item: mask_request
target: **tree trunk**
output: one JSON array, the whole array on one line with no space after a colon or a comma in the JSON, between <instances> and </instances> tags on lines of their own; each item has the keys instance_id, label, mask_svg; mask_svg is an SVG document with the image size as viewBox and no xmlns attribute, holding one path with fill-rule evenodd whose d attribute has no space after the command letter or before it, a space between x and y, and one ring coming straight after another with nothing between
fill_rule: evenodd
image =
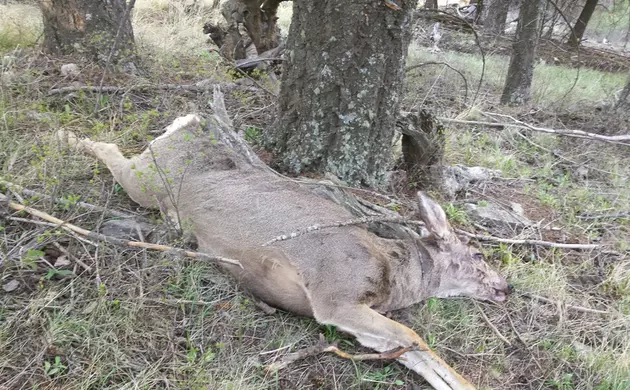
<instances>
[{"instance_id":1,"label":"tree trunk","mask_svg":"<svg viewBox=\"0 0 630 390\"><path fill-rule=\"evenodd\" d=\"M79 54L89 59L102 63L106 62L120 27L120 31L111 60L112 64L133 61L135 56L134 36L129 14L125 18L126 4L125 0L96 1L92 0L40 0L39 4L43 15L44 33L44 47L46 51L55 54Z\"/></svg>"},{"instance_id":2,"label":"tree trunk","mask_svg":"<svg viewBox=\"0 0 630 390\"><path fill-rule=\"evenodd\" d=\"M283 0L268 0L263 2L248 0L248 12L245 18L245 25L254 44L259 54L274 48L278 46L277 21L277 9L279 5Z\"/></svg>"},{"instance_id":3,"label":"tree trunk","mask_svg":"<svg viewBox=\"0 0 630 390\"><path fill-rule=\"evenodd\" d=\"M331 172L351 184L381 185L391 161L391 146L396 120L400 106L405 61L411 34L412 19L417 0L396 1L402 8L398 10L390 9L383 0L323 1L294 0L293 17L287 44L287 51L279 102L279 117L275 126L265 136L267 146L273 150L280 165L290 172Z\"/></svg>"},{"instance_id":4,"label":"tree trunk","mask_svg":"<svg viewBox=\"0 0 630 390\"><path fill-rule=\"evenodd\" d=\"M534 63L539 34L539 22L542 5L542 0L523 1L520 9L515 41L513 45L513 50L508 71L506 82L501 99L501 104L516 105L520 105L524 104L530 100L530 93L533 76Z\"/></svg>"},{"instance_id":5,"label":"tree trunk","mask_svg":"<svg viewBox=\"0 0 630 390\"><path fill-rule=\"evenodd\" d=\"M507 16L511 0L486 0L482 11L483 29L484 35L491 37L498 37L504 35Z\"/></svg>"},{"instance_id":6,"label":"tree trunk","mask_svg":"<svg viewBox=\"0 0 630 390\"><path fill-rule=\"evenodd\" d=\"M615 107L616 109L625 110L630 110L630 74L627 81L627 82L625 86L620 95L619 99L616 104Z\"/></svg>"},{"instance_id":7,"label":"tree trunk","mask_svg":"<svg viewBox=\"0 0 630 390\"><path fill-rule=\"evenodd\" d=\"M225 58L232 60L238 60L246 58L247 45L253 44L259 55L278 46L279 38L277 23L277 9L280 3L286 0L231 0L224 3L221 7L221 12L228 25L227 31L222 27L209 22L204 25L204 33L210 34L213 41L220 47L220 51ZM246 29L247 37L243 37L241 33L242 26Z\"/></svg>"},{"instance_id":8,"label":"tree trunk","mask_svg":"<svg viewBox=\"0 0 630 390\"><path fill-rule=\"evenodd\" d=\"M431 9L437 9L438 7L438 0L426 0L425 3L424 8Z\"/></svg>"},{"instance_id":9,"label":"tree trunk","mask_svg":"<svg viewBox=\"0 0 630 390\"><path fill-rule=\"evenodd\" d=\"M585 30L590 19L593 14L598 3L598 0L587 0L585 5L581 13L576 22L572 32L569 39L569 45L575 47L579 46L584 34Z\"/></svg>"}]
</instances>

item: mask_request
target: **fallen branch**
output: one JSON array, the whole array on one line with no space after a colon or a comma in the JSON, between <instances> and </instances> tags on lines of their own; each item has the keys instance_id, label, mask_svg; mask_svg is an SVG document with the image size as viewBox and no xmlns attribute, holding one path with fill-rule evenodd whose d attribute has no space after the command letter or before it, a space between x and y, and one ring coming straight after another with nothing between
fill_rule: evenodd
<instances>
[{"instance_id":1,"label":"fallen branch","mask_svg":"<svg viewBox=\"0 0 630 390\"><path fill-rule=\"evenodd\" d=\"M195 258L216 262L221 262L234 265L242 266L239 261L218 256L212 256L198 252L189 251L164 245L154 244L135 241L128 241L94 232L81 228L36 209L9 201L5 194L0 194L0 202L6 203L9 208L18 211L23 211L34 216L54 224L59 228L79 234L99 241L111 243L117 245L137 248L141 248L170 253L186 257Z\"/></svg>"},{"instance_id":2,"label":"fallen branch","mask_svg":"<svg viewBox=\"0 0 630 390\"><path fill-rule=\"evenodd\" d=\"M321 333L318 344L303 349L285 356L278 362L267 365L266 370L273 372L284 368L295 361L320 354L332 352L343 358L356 361L377 360L395 360L400 358L405 353L419 349L417 345L397 348L393 350L381 353L362 354L352 355L342 351L336 345L327 343Z\"/></svg>"},{"instance_id":3,"label":"fallen branch","mask_svg":"<svg viewBox=\"0 0 630 390\"><path fill-rule=\"evenodd\" d=\"M235 68L241 70L245 70L253 67L262 62L271 61L282 61L286 60L282 57L285 48L284 44L280 44L280 45L276 47L266 51L257 56L257 57L238 60L236 61Z\"/></svg>"},{"instance_id":4,"label":"fallen branch","mask_svg":"<svg viewBox=\"0 0 630 390\"><path fill-rule=\"evenodd\" d=\"M507 239L486 235L475 234L459 229L455 229L456 232L463 235L480 240L510 244L538 246L550 248L585 250L604 249L605 245L593 244L565 244L539 240L517 239ZM612 251L607 251L611 253L616 253Z\"/></svg>"},{"instance_id":5,"label":"fallen branch","mask_svg":"<svg viewBox=\"0 0 630 390\"><path fill-rule=\"evenodd\" d=\"M77 257L71 254L70 252L57 242L53 242L52 244L61 252L67 256L70 260L74 262L80 266L86 271L89 273L93 272L92 271L91 267L86 264L81 260Z\"/></svg>"},{"instance_id":6,"label":"fallen branch","mask_svg":"<svg viewBox=\"0 0 630 390\"><path fill-rule=\"evenodd\" d=\"M0 185L8 187L11 191L15 191L27 196L40 198L69 207L77 206L91 211L103 213L122 218L130 218L134 217L133 215L118 211L94 205L84 202L75 202L60 198L57 198L31 190L22 187L18 185L4 180L5 179L0 178Z\"/></svg>"},{"instance_id":7,"label":"fallen branch","mask_svg":"<svg viewBox=\"0 0 630 390\"><path fill-rule=\"evenodd\" d=\"M124 87L112 86L105 86L101 87L95 86L69 86L50 90L46 95L49 96L71 92L79 92L77 91L103 93L101 92L113 93L135 91L152 91L157 90L180 91L188 91L205 92L210 90L212 86L218 83L207 80L203 80L195 84L144 84ZM235 89L239 87L237 84L222 84L222 87L228 89Z\"/></svg>"},{"instance_id":8,"label":"fallen branch","mask_svg":"<svg viewBox=\"0 0 630 390\"><path fill-rule=\"evenodd\" d=\"M620 213L611 214L591 215L580 215L576 217L579 219L586 220L607 219L617 219L630 218L630 212L622 212Z\"/></svg>"},{"instance_id":9,"label":"fallen branch","mask_svg":"<svg viewBox=\"0 0 630 390\"><path fill-rule=\"evenodd\" d=\"M509 126L547 133L578 138L588 139L630 146L630 134L623 135L609 136L586 132L581 130L559 129L554 129L535 126L518 120L512 116L492 113L483 113L491 116L493 115L497 116L506 117L514 122L509 123L505 123L481 121L477 121L465 120L441 117L437 119L442 121L461 124L478 125L503 128Z\"/></svg>"},{"instance_id":10,"label":"fallen branch","mask_svg":"<svg viewBox=\"0 0 630 390\"><path fill-rule=\"evenodd\" d=\"M520 295L524 296L531 299L550 304L556 306L564 307L568 309L576 311L585 313L602 314L610 314L610 312L601 310L584 307L580 306L568 305L561 301L557 301L530 293L526 292L520 292Z\"/></svg>"}]
</instances>

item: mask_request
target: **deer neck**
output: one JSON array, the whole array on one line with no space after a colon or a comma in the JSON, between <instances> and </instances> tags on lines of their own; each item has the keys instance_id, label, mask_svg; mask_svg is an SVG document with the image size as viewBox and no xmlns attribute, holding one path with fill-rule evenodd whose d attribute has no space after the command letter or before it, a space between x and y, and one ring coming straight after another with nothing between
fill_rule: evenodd
<instances>
[{"instance_id":1,"label":"deer neck","mask_svg":"<svg viewBox=\"0 0 630 390\"><path fill-rule=\"evenodd\" d=\"M407 307L435 295L440 283L440 276L443 272L442 266L436 262L421 240L415 240L396 241L395 248L389 251L391 268L390 277L390 293L388 299L373 309L381 312L385 312Z\"/></svg>"}]
</instances>

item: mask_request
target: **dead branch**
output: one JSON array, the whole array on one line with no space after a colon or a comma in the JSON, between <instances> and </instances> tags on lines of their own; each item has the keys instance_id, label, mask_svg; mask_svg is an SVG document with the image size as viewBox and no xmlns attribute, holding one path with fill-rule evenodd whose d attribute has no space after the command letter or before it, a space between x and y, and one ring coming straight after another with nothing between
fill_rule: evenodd
<instances>
[{"instance_id":1,"label":"dead branch","mask_svg":"<svg viewBox=\"0 0 630 390\"><path fill-rule=\"evenodd\" d=\"M501 123L497 122L475 121L464 120L442 117L437 119L447 122L463 124L473 124L491 127L497 127L501 128L510 126L520 128L541 132L577 138L581 138L630 146L630 134L623 135L609 136L586 132L581 130L559 129L554 129L536 126L526 123L508 115L484 112L483 114L490 116L498 116L510 119L513 122L507 122Z\"/></svg>"},{"instance_id":2,"label":"dead branch","mask_svg":"<svg viewBox=\"0 0 630 390\"><path fill-rule=\"evenodd\" d=\"M565 304L565 303L561 301L557 301L534 294L520 291L520 295L521 295L531 299L550 304L555 306L562 307L572 310L585 313L602 314L606 315L611 313L610 312L601 310L595 309L579 306Z\"/></svg>"},{"instance_id":3,"label":"dead branch","mask_svg":"<svg viewBox=\"0 0 630 390\"><path fill-rule=\"evenodd\" d=\"M70 252L57 242L53 242L52 244L61 252L66 255L69 259L76 263L89 273L93 272L92 271L91 267L86 264L81 260L77 257L70 253Z\"/></svg>"},{"instance_id":4,"label":"dead branch","mask_svg":"<svg viewBox=\"0 0 630 390\"><path fill-rule=\"evenodd\" d=\"M619 219L630 218L630 212L621 212L619 213L610 214L592 215L580 215L576 217L579 219L586 220L607 219Z\"/></svg>"},{"instance_id":5,"label":"dead branch","mask_svg":"<svg viewBox=\"0 0 630 390\"><path fill-rule=\"evenodd\" d=\"M154 298L142 297L144 298L139 298L141 301L172 306L191 305L210 306L216 305L223 300L218 300L210 302L206 301L198 300L172 299L162 298Z\"/></svg>"},{"instance_id":6,"label":"dead branch","mask_svg":"<svg viewBox=\"0 0 630 390\"><path fill-rule=\"evenodd\" d=\"M180 91L185 91L206 92L213 86L219 83L207 80L203 80L197 83L193 84L143 84L125 87L111 86L105 86L101 87L95 86L69 86L50 90L46 95L49 96L71 92L77 92L81 91L85 92L108 93L113 93L135 91L152 91L157 90ZM239 88L238 84L222 84L222 87L229 90Z\"/></svg>"},{"instance_id":7,"label":"dead branch","mask_svg":"<svg viewBox=\"0 0 630 390\"><path fill-rule=\"evenodd\" d=\"M584 250L606 249L605 245L593 244L571 244L557 243L540 240L516 239L507 239L486 235L475 234L459 229L455 229L456 232L471 238L474 238L479 240L519 245L525 245L538 246L550 248ZM612 251L606 251L606 253L615 254L619 255L619 253Z\"/></svg>"},{"instance_id":8,"label":"dead branch","mask_svg":"<svg viewBox=\"0 0 630 390\"><path fill-rule=\"evenodd\" d=\"M164 245L147 243L135 241L128 241L94 232L81 228L36 209L9 201L6 195L0 193L0 202L6 202L9 208L18 211L23 211L34 216L55 224L60 228L103 242L111 243L116 245L160 251L186 257L195 258L216 262L221 262L234 265L242 266L239 261L227 258L216 256L212 256L198 252L189 251Z\"/></svg>"},{"instance_id":9,"label":"dead branch","mask_svg":"<svg viewBox=\"0 0 630 390\"><path fill-rule=\"evenodd\" d=\"M112 216L123 218L132 218L133 215L118 211L94 205L84 202L73 202L66 199L57 198L31 190L10 182L3 180L5 179L0 178L0 185L8 187L11 191L15 191L27 196L40 198L69 207L76 206L92 211L108 214Z\"/></svg>"},{"instance_id":10,"label":"dead branch","mask_svg":"<svg viewBox=\"0 0 630 390\"><path fill-rule=\"evenodd\" d=\"M244 70L255 67L261 62L274 61L285 61L282 57L285 48L284 44L280 44L280 45L276 47L266 51L253 58L244 59L236 61L235 68L240 70Z\"/></svg>"},{"instance_id":11,"label":"dead branch","mask_svg":"<svg viewBox=\"0 0 630 390\"><path fill-rule=\"evenodd\" d=\"M356 361L377 360L395 360L401 358L402 355L410 351L419 350L419 347L415 344L410 346L397 348L393 350L381 353L362 354L352 355L341 350L334 344L330 344L325 341L324 337L320 333L320 338L318 344L303 349L285 356L278 362L273 363L266 366L266 370L272 372L285 368L290 364L298 360L324 353L332 352L343 358Z\"/></svg>"}]
</instances>

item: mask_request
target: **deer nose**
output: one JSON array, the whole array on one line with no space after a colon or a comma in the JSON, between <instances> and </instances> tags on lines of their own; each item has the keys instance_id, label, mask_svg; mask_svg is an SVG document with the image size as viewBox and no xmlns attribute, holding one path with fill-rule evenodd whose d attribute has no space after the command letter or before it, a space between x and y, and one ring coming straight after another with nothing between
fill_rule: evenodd
<instances>
[{"instance_id":1,"label":"deer nose","mask_svg":"<svg viewBox=\"0 0 630 390\"><path fill-rule=\"evenodd\" d=\"M508 284L507 289L508 294L510 294L514 292L514 286L512 284Z\"/></svg>"}]
</instances>

